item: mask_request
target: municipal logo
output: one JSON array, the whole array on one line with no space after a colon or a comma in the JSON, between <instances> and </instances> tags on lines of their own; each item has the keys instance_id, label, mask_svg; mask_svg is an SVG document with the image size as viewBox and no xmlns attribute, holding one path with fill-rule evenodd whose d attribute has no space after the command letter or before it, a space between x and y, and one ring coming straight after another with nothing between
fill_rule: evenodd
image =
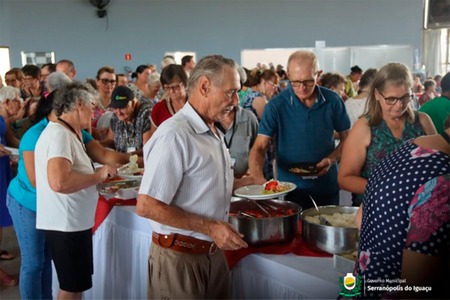
<instances>
[{"instance_id":1,"label":"municipal logo","mask_svg":"<svg viewBox=\"0 0 450 300\"><path fill-rule=\"evenodd\" d=\"M347 297L352 297L356 296L361 295L361 290L362 280L360 276L355 277L352 273L348 273L344 276L340 276L339 280L340 286L340 290L339 295L341 295Z\"/></svg>"}]
</instances>

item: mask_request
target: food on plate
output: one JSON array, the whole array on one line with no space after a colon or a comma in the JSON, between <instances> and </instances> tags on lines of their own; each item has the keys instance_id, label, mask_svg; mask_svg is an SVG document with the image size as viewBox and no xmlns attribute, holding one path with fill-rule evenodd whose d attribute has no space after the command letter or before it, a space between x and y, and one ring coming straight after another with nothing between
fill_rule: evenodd
<instances>
[{"instance_id":1,"label":"food on plate","mask_svg":"<svg viewBox=\"0 0 450 300\"><path fill-rule=\"evenodd\" d=\"M289 168L289 171L296 174L303 175L311 175L317 173L317 169L315 165L313 164L304 164L306 165L301 165L294 167Z\"/></svg>"},{"instance_id":2,"label":"food on plate","mask_svg":"<svg viewBox=\"0 0 450 300\"><path fill-rule=\"evenodd\" d=\"M289 189L290 187L291 186L287 184L283 184L276 180L272 179L264 184L264 189L262 192L263 194L267 194L283 192Z\"/></svg>"},{"instance_id":3,"label":"food on plate","mask_svg":"<svg viewBox=\"0 0 450 300\"><path fill-rule=\"evenodd\" d=\"M120 190L135 188L139 187L140 183L139 181L135 180L129 180L127 181L118 181L114 182L106 183L99 185L99 190L101 194L114 194L116 193Z\"/></svg>"},{"instance_id":4,"label":"food on plate","mask_svg":"<svg viewBox=\"0 0 450 300\"><path fill-rule=\"evenodd\" d=\"M322 214L311 216L305 216L304 219L305 220L311 223L318 224L324 224L320 222L320 218L322 218L326 220L330 225L328 226L339 227L356 228L355 219L355 214L345 213L333 213L332 215L328 214Z\"/></svg>"},{"instance_id":5,"label":"food on plate","mask_svg":"<svg viewBox=\"0 0 450 300\"><path fill-rule=\"evenodd\" d=\"M120 181L126 180L125 179L119 176L117 176L115 177L108 178L103 182L106 183Z\"/></svg>"}]
</instances>

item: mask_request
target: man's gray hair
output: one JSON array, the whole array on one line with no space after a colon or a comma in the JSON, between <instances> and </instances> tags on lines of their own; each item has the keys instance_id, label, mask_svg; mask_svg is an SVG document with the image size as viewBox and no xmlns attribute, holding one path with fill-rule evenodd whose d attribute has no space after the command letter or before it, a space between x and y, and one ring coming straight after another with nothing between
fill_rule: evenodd
<instances>
[{"instance_id":1,"label":"man's gray hair","mask_svg":"<svg viewBox=\"0 0 450 300\"><path fill-rule=\"evenodd\" d=\"M76 107L79 101L86 105L90 105L94 100L94 96L95 92L93 88L88 84L84 84L78 81L72 81L72 82L57 89L54 100L53 104L53 108L55 113L58 117L65 113L73 111Z\"/></svg>"},{"instance_id":2,"label":"man's gray hair","mask_svg":"<svg viewBox=\"0 0 450 300\"><path fill-rule=\"evenodd\" d=\"M212 81L214 86L218 86L222 84L224 77L224 67L228 66L237 70L237 64L232 59L224 57L220 55L211 55L203 58L198 62L192 71L188 80L187 85L187 91L189 95L195 87L200 77L205 76Z\"/></svg>"},{"instance_id":3,"label":"man's gray hair","mask_svg":"<svg viewBox=\"0 0 450 300\"><path fill-rule=\"evenodd\" d=\"M73 81L64 73L62 72L54 72L50 74L49 74L47 78L47 86L50 92L60 88L68 84Z\"/></svg>"}]
</instances>

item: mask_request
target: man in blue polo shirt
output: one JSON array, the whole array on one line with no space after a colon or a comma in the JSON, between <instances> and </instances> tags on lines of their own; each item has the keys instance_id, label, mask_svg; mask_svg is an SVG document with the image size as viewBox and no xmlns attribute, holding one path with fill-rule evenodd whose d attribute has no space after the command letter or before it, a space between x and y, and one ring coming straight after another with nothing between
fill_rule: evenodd
<instances>
[{"instance_id":1,"label":"man in blue polo shirt","mask_svg":"<svg viewBox=\"0 0 450 300\"><path fill-rule=\"evenodd\" d=\"M286 200L292 201L301 205L303 209L313 207L309 196L312 196L318 205L339 205L339 189L337 181L337 166L341 153L342 146L350 128L350 122L343 101L334 91L316 85L321 73L317 59L314 53L302 50L293 53L289 58L287 72L290 83L289 87L266 105L260 125L257 138L250 154L250 173L259 178L261 183L265 181L263 176L264 154L271 138L276 136L276 156L278 180L292 182L297 185L297 189L286 196ZM315 163L319 172L314 176L302 177L289 171L290 168L301 162ZM334 134L335 130L339 134L340 144L335 148Z\"/></svg>"}]
</instances>

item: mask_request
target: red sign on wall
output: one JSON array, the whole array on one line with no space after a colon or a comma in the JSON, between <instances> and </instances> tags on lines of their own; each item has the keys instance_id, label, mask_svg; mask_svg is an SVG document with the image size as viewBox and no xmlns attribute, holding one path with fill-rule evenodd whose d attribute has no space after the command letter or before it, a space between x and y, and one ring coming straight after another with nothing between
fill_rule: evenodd
<instances>
[{"instance_id":1,"label":"red sign on wall","mask_svg":"<svg viewBox=\"0 0 450 300\"><path fill-rule=\"evenodd\" d=\"M125 55L125 59L126 61L130 61L132 59L132 55L130 53L126 53Z\"/></svg>"}]
</instances>

